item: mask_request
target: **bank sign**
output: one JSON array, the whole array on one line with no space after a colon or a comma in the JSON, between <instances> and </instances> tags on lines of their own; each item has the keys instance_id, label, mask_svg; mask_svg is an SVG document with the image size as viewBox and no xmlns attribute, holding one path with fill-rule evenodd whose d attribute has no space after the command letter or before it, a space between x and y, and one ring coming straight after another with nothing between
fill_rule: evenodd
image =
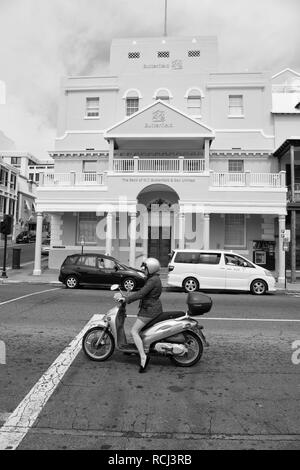
<instances>
[{"instance_id":1,"label":"bank sign","mask_svg":"<svg viewBox=\"0 0 300 470\"><path fill-rule=\"evenodd\" d=\"M177 70L181 70L183 69L183 65L182 60L178 59L175 60L174 60L169 64L170 63L164 64L144 64L144 69L164 69Z\"/></svg>"},{"instance_id":2,"label":"bank sign","mask_svg":"<svg viewBox=\"0 0 300 470\"><path fill-rule=\"evenodd\" d=\"M169 122L168 122L165 110L157 110L152 112L152 122L145 123L145 128L172 128L174 127L173 123Z\"/></svg>"}]
</instances>

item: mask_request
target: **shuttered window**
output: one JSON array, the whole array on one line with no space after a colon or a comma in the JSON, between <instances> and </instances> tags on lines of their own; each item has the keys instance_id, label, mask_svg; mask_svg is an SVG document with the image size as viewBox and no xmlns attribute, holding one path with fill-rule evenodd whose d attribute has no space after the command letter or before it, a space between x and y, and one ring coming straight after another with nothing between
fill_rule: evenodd
<instances>
[{"instance_id":1,"label":"shuttered window","mask_svg":"<svg viewBox=\"0 0 300 470\"><path fill-rule=\"evenodd\" d=\"M241 95L230 95L229 98L229 115L232 116L241 116L244 114L243 103L243 96Z\"/></svg>"},{"instance_id":2,"label":"shuttered window","mask_svg":"<svg viewBox=\"0 0 300 470\"><path fill-rule=\"evenodd\" d=\"M244 248L246 244L245 216L244 214L225 214L225 247L233 247Z\"/></svg>"}]
</instances>

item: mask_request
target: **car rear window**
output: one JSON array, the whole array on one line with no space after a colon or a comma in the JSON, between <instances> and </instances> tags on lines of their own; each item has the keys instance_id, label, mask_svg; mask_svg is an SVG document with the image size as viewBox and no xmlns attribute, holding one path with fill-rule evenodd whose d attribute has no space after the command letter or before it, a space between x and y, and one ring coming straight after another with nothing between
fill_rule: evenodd
<instances>
[{"instance_id":1,"label":"car rear window","mask_svg":"<svg viewBox=\"0 0 300 470\"><path fill-rule=\"evenodd\" d=\"M219 264L221 256L221 254L219 253L202 253L200 254L199 263L202 264Z\"/></svg>"},{"instance_id":2,"label":"car rear window","mask_svg":"<svg viewBox=\"0 0 300 470\"><path fill-rule=\"evenodd\" d=\"M182 263L197 264L199 261L199 252L177 252L176 256L174 261L177 263Z\"/></svg>"}]
</instances>

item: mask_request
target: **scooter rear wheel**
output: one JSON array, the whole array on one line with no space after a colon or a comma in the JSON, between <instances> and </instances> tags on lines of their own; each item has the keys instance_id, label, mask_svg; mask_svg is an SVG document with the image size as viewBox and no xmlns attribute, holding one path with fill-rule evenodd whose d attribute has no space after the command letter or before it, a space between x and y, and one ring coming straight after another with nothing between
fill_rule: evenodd
<instances>
[{"instance_id":1,"label":"scooter rear wheel","mask_svg":"<svg viewBox=\"0 0 300 470\"><path fill-rule=\"evenodd\" d=\"M91 360L100 362L107 360L111 356L114 351L115 345L114 339L112 335L109 331L104 331L104 327L94 327L86 332L82 340L82 347L84 352ZM97 342L103 333L104 333L98 346L97 347Z\"/></svg>"},{"instance_id":2,"label":"scooter rear wheel","mask_svg":"<svg viewBox=\"0 0 300 470\"><path fill-rule=\"evenodd\" d=\"M188 348L188 352L182 356L171 356L170 358L172 362L181 367L188 367L192 366L198 362L201 358L203 353L203 344L201 340L198 335L191 331L185 331L183 334L185 338L185 341L184 345Z\"/></svg>"}]
</instances>

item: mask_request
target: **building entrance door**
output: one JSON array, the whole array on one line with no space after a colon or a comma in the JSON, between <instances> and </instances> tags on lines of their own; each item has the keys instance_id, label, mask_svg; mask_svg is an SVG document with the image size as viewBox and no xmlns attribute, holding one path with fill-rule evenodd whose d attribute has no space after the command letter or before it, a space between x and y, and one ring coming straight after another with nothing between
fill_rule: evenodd
<instances>
[{"instance_id":1,"label":"building entrance door","mask_svg":"<svg viewBox=\"0 0 300 470\"><path fill-rule=\"evenodd\" d=\"M159 226L155 227L148 227L148 257L153 257L159 260L162 267L167 267L169 260L169 254L171 250L171 227L166 227Z\"/></svg>"}]
</instances>

